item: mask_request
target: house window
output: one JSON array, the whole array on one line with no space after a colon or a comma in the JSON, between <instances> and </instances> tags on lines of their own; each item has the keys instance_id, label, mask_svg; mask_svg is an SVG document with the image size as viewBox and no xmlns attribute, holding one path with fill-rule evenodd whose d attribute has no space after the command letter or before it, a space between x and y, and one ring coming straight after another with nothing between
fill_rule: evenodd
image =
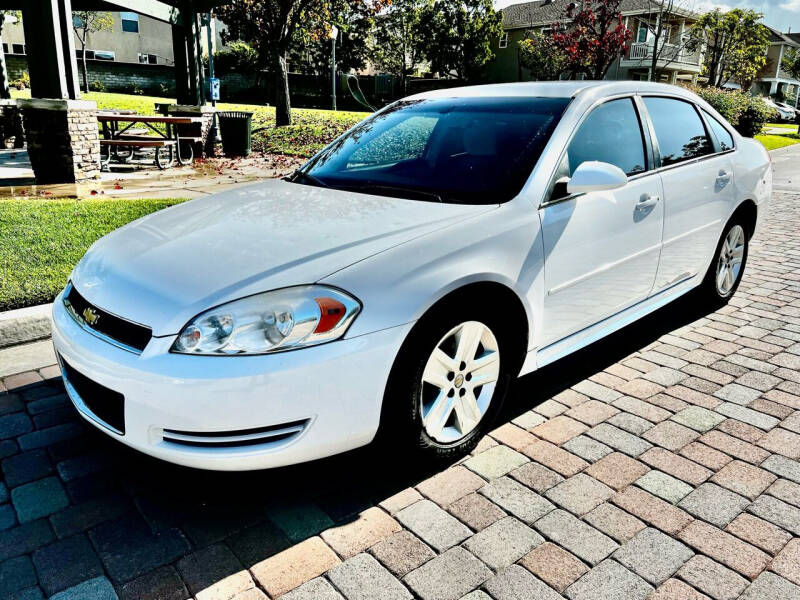
<instances>
[{"instance_id":1,"label":"house window","mask_svg":"<svg viewBox=\"0 0 800 600\"><path fill-rule=\"evenodd\" d=\"M508 33L506 30L501 36L499 40L499 48L507 48L508 44Z\"/></svg>"},{"instance_id":2,"label":"house window","mask_svg":"<svg viewBox=\"0 0 800 600\"><path fill-rule=\"evenodd\" d=\"M139 33L139 14L132 12L121 12L120 16L122 24L122 31L124 32Z\"/></svg>"},{"instance_id":3,"label":"house window","mask_svg":"<svg viewBox=\"0 0 800 600\"><path fill-rule=\"evenodd\" d=\"M12 44L12 53L15 54L25 54L25 45L23 44Z\"/></svg>"},{"instance_id":4,"label":"house window","mask_svg":"<svg viewBox=\"0 0 800 600\"><path fill-rule=\"evenodd\" d=\"M143 54L138 54L139 63L144 64L157 64L157 55L153 54Z\"/></svg>"},{"instance_id":5,"label":"house window","mask_svg":"<svg viewBox=\"0 0 800 600\"><path fill-rule=\"evenodd\" d=\"M9 47L7 43L3 43L2 45L2 49L4 54L8 54L9 52Z\"/></svg>"},{"instance_id":6,"label":"house window","mask_svg":"<svg viewBox=\"0 0 800 600\"><path fill-rule=\"evenodd\" d=\"M115 61L115 52L112 51L94 50L94 57L96 60Z\"/></svg>"},{"instance_id":7,"label":"house window","mask_svg":"<svg viewBox=\"0 0 800 600\"><path fill-rule=\"evenodd\" d=\"M86 58L89 59L93 59L95 58L95 54L93 50L86 49ZM82 51L78 49L76 49L76 55L78 59L82 59Z\"/></svg>"},{"instance_id":8,"label":"house window","mask_svg":"<svg viewBox=\"0 0 800 600\"><path fill-rule=\"evenodd\" d=\"M649 30L646 24L640 24L637 35L637 43L643 43L647 41Z\"/></svg>"}]
</instances>

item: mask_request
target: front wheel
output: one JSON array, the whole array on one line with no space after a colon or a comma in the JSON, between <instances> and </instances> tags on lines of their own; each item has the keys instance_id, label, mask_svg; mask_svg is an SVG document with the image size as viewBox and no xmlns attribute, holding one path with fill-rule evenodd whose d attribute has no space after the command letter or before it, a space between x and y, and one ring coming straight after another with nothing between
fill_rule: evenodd
<instances>
[{"instance_id":1,"label":"front wheel","mask_svg":"<svg viewBox=\"0 0 800 600\"><path fill-rule=\"evenodd\" d=\"M393 440L430 458L452 459L470 452L490 427L502 405L512 376L512 365L519 364L504 328L498 319L463 311L449 312L441 311L419 323L399 353L391 374L384 399L384 425L392 428L388 433Z\"/></svg>"},{"instance_id":2,"label":"front wheel","mask_svg":"<svg viewBox=\"0 0 800 600\"><path fill-rule=\"evenodd\" d=\"M714 258L702 285L702 291L708 300L718 305L727 303L737 290L743 275L748 255L749 240L745 224L740 220L733 220L728 223L718 244Z\"/></svg>"}]
</instances>

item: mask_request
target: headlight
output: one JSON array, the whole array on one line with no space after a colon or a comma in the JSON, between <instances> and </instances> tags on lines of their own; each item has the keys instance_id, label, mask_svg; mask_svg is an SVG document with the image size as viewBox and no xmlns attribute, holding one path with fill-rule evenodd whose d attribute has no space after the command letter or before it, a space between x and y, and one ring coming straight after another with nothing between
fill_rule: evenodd
<instances>
[{"instance_id":1,"label":"headlight","mask_svg":"<svg viewBox=\"0 0 800 600\"><path fill-rule=\"evenodd\" d=\"M261 354L284 351L323 343L341 337L360 310L359 302L342 291L323 286L311 285L283 289L254 295L224 304L197 315L185 326L172 346L171 352L189 354L228 355Z\"/></svg>"}]
</instances>

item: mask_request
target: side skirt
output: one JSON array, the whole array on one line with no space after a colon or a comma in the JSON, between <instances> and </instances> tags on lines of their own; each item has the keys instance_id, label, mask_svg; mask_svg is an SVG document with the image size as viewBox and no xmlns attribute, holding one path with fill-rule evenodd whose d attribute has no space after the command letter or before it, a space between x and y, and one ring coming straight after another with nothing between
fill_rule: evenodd
<instances>
[{"instance_id":1,"label":"side skirt","mask_svg":"<svg viewBox=\"0 0 800 600\"><path fill-rule=\"evenodd\" d=\"M524 375L558 360L607 336L653 312L682 296L700 284L704 273L700 273L678 282L641 302L580 331L540 349L535 349L528 352L519 375Z\"/></svg>"}]
</instances>

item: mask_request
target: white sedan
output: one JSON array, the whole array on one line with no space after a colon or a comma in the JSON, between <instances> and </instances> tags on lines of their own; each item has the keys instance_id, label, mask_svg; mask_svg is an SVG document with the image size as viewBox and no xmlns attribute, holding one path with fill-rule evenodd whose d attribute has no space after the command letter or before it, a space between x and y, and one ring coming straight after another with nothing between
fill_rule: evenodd
<instances>
[{"instance_id":1,"label":"white sedan","mask_svg":"<svg viewBox=\"0 0 800 600\"><path fill-rule=\"evenodd\" d=\"M266 182L178 205L133 222L98 241L76 267L53 308L53 338L68 393L80 414L105 433L145 453L186 466L223 470L259 469L314 459L369 444L377 435L434 458L451 458L470 451L493 424L511 380L580 349L696 288L697 299L713 307L728 301L741 281L750 241L770 199L772 179L771 161L760 143L740 136L710 105L683 88L651 83L582 81L481 86L424 93L394 103L352 128L285 180Z\"/></svg>"}]
</instances>

